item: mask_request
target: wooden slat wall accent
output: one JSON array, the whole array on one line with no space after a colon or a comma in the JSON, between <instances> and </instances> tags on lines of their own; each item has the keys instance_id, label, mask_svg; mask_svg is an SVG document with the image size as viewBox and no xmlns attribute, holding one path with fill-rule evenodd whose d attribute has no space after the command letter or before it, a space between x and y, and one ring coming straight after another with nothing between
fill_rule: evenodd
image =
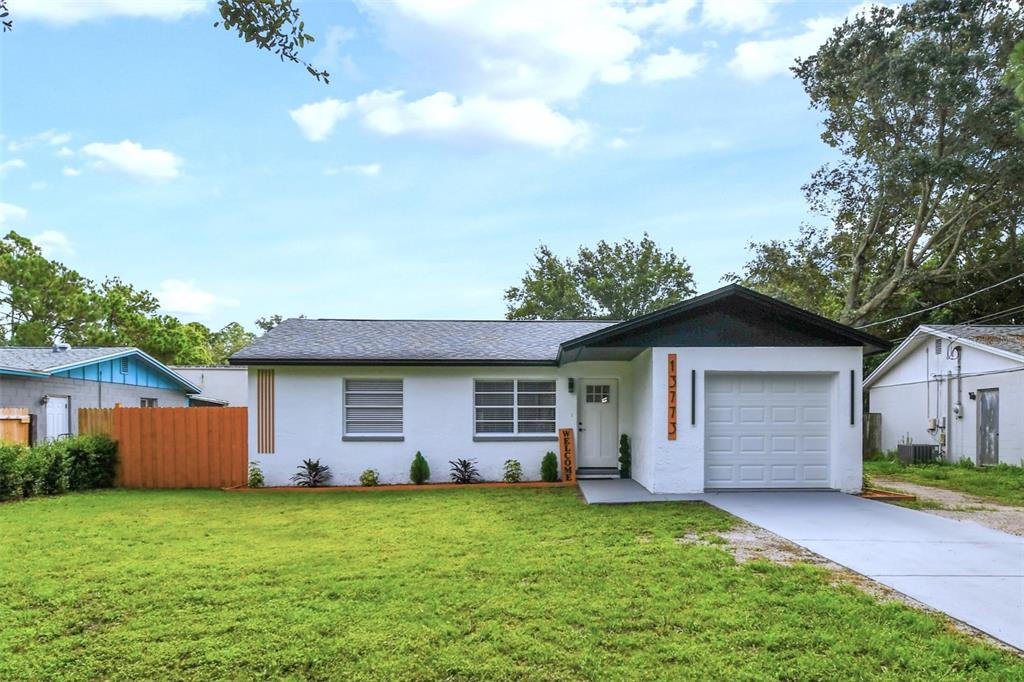
<instances>
[{"instance_id":1,"label":"wooden slat wall accent","mask_svg":"<svg viewBox=\"0 0 1024 682\"><path fill-rule=\"evenodd\" d=\"M275 377L274 370L261 369L257 371L257 453L266 454L274 453L275 447L275 426L274 422L275 408L274 402L275 398Z\"/></svg>"},{"instance_id":2,"label":"wooden slat wall accent","mask_svg":"<svg viewBox=\"0 0 1024 682\"><path fill-rule=\"evenodd\" d=\"M248 444L247 437L247 407L207 408L182 408L143 408L79 409L80 433L105 433L118 441L119 465L117 485L126 488L216 488L245 485L247 477Z\"/></svg>"},{"instance_id":3,"label":"wooden slat wall accent","mask_svg":"<svg viewBox=\"0 0 1024 682\"><path fill-rule=\"evenodd\" d=\"M0 442L28 445L29 441L29 432L31 421L28 408L18 408L9 407L0 409Z\"/></svg>"},{"instance_id":4,"label":"wooden slat wall accent","mask_svg":"<svg viewBox=\"0 0 1024 682\"><path fill-rule=\"evenodd\" d=\"M677 354L671 353L668 356L668 377L667 381L668 393L668 406L667 415L668 419L667 434L668 440L676 440L677 436Z\"/></svg>"},{"instance_id":5,"label":"wooden slat wall accent","mask_svg":"<svg viewBox=\"0 0 1024 682\"><path fill-rule=\"evenodd\" d=\"M572 482L576 480L574 433L572 428L564 428L559 430L559 439L562 470L562 480L566 482Z\"/></svg>"}]
</instances>

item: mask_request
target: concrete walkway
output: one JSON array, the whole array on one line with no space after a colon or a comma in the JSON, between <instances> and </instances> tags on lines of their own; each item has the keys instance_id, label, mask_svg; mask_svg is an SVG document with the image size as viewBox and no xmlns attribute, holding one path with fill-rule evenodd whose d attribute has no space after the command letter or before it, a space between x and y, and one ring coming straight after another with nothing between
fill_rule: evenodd
<instances>
[{"instance_id":1,"label":"concrete walkway","mask_svg":"<svg viewBox=\"0 0 1024 682\"><path fill-rule=\"evenodd\" d=\"M959 521L854 496L829 492L745 492L741 493L711 493L701 497L709 503L787 539L852 570L869 577L1019 649L1024 649L1024 538L993 530L969 521Z\"/></svg>"},{"instance_id":2,"label":"concrete walkway","mask_svg":"<svg viewBox=\"0 0 1024 682\"><path fill-rule=\"evenodd\" d=\"M622 504L673 501L707 501L707 496L703 494L660 494L652 493L632 479L581 479L576 482L587 504Z\"/></svg>"}]
</instances>

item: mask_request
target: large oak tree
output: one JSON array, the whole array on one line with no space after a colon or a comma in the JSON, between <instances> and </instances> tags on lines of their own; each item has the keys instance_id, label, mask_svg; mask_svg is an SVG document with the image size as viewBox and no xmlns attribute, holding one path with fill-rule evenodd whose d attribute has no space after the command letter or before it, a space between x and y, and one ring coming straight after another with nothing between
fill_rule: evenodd
<instances>
[{"instance_id":1,"label":"large oak tree","mask_svg":"<svg viewBox=\"0 0 1024 682\"><path fill-rule=\"evenodd\" d=\"M819 169L803 189L811 207L829 220L827 227L805 226L796 240L753 243L754 256L738 280L850 324L861 325L931 305L1024 271L1019 241L1024 213L1024 138L1016 134L1014 114L1018 105L1005 75L1014 46L1024 32L1022 8L1007 0L920 0L900 8L877 7L841 25L815 54L798 62L793 70L805 88L812 107L824 114L823 140L841 154L840 159ZM990 297L961 307L964 315L997 310ZM1024 303L1023 286L999 292ZM875 330L895 334L906 330L899 325Z\"/></svg>"}]
</instances>

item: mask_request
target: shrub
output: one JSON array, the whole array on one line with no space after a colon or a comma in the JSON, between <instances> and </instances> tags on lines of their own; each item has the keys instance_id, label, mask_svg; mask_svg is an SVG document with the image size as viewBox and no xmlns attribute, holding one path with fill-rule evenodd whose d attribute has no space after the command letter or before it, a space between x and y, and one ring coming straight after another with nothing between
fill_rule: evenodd
<instances>
[{"instance_id":1,"label":"shrub","mask_svg":"<svg viewBox=\"0 0 1024 682\"><path fill-rule=\"evenodd\" d=\"M248 470L248 475L247 486L250 488L259 488L265 486L265 479L258 461L253 461L249 463Z\"/></svg>"},{"instance_id":2,"label":"shrub","mask_svg":"<svg viewBox=\"0 0 1024 682\"><path fill-rule=\"evenodd\" d=\"M458 484L469 484L479 481L479 473L477 469L475 460L457 459L448 463L451 465L450 476L452 481Z\"/></svg>"},{"instance_id":3,"label":"shrub","mask_svg":"<svg viewBox=\"0 0 1024 682\"><path fill-rule=\"evenodd\" d=\"M555 482L559 480L558 461L556 454L550 451L544 455L541 465L541 480L545 482Z\"/></svg>"},{"instance_id":4,"label":"shrub","mask_svg":"<svg viewBox=\"0 0 1024 682\"><path fill-rule=\"evenodd\" d=\"M520 461L513 459L509 459L504 462L504 471L503 480L508 483L516 483L522 481L522 467Z\"/></svg>"},{"instance_id":5,"label":"shrub","mask_svg":"<svg viewBox=\"0 0 1024 682\"><path fill-rule=\"evenodd\" d=\"M328 466L321 464L319 460L306 459L298 468L298 472L290 479L295 485L303 487L321 487L330 482L332 476Z\"/></svg>"},{"instance_id":6,"label":"shrub","mask_svg":"<svg viewBox=\"0 0 1024 682\"><path fill-rule=\"evenodd\" d=\"M12 499L20 494L20 487L19 460L22 452L29 449L21 445L5 444L0 443L0 500Z\"/></svg>"},{"instance_id":7,"label":"shrub","mask_svg":"<svg viewBox=\"0 0 1024 682\"><path fill-rule=\"evenodd\" d=\"M105 435L79 435L60 442L67 464L68 489L73 490L81 490L113 487L115 479L117 464L117 442Z\"/></svg>"},{"instance_id":8,"label":"shrub","mask_svg":"<svg viewBox=\"0 0 1024 682\"><path fill-rule=\"evenodd\" d=\"M631 445L629 436L626 434L621 434L619 448L620 478L627 479L631 477Z\"/></svg>"},{"instance_id":9,"label":"shrub","mask_svg":"<svg viewBox=\"0 0 1024 682\"><path fill-rule=\"evenodd\" d=\"M366 487L375 487L379 485L379 473L373 469L368 469L363 471L360 477L360 484Z\"/></svg>"},{"instance_id":10,"label":"shrub","mask_svg":"<svg viewBox=\"0 0 1024 682\"><path fill-rule=\"evenodd\" d=\"M37 495L51 495L63 493L67 487L67 471L65 465L64 449L57 443L48 443L36 447L23 449L17 458L16 469L20 482L22 497L31 497Z\"/></svg>"},{"instance_id":11,"label":"shrub","mask_svg":"<svg viewBox=\"0 0 1024 682\"><path fill-rule=\"evenodd\" d=\"M422 456L421 452L417 451L410 467L410 480L417 485L422 484L430 479L430 469L427 460Z\"/></svg>"}]
</instances>

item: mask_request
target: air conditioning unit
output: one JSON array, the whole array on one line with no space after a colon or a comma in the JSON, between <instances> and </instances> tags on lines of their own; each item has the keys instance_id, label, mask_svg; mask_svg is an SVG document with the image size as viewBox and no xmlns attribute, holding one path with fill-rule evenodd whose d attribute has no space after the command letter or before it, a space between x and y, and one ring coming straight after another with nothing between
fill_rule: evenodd
<instances>
[{"instance_id":1,"label":"air conditioning unit","mask_svg":"<svg viewBox=\"0 0 1024 682\"><path fill-rule=\"evenodd\" d=\"M932 463L938 461L939 457L939 448L937 445L919 444L901 444L897 446L897 455L901 463L908 464L915 464Z\"/></svg>"}]
</instances>

